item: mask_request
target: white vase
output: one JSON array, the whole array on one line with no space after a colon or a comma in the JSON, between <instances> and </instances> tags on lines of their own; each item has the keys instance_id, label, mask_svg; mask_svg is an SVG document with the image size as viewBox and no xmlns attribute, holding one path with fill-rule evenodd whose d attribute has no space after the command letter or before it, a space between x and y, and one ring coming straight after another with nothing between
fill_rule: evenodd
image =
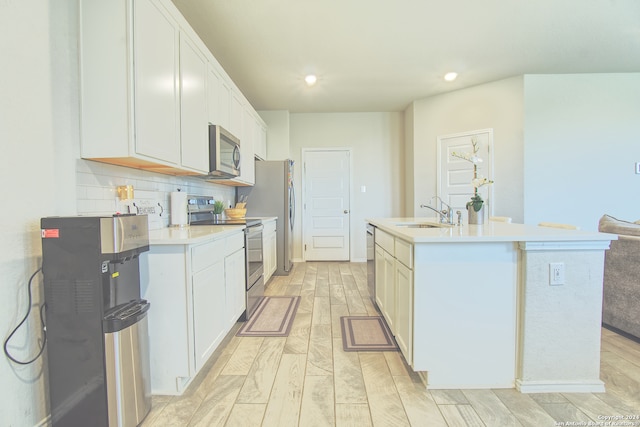
<instances>
[{"instance_id":1,"label":"white vase","mask_svg":"<svg viewBox=\"0 0 640 427\"><path fill-rule=\"evenodd\" d=\"M484 207L485 207L484 203L483 203L479 211L475 211L473 204L471 204L467 205L468 215L468 224L476 225L480 225L484 223Z\"/></svg>"}]
</instances>

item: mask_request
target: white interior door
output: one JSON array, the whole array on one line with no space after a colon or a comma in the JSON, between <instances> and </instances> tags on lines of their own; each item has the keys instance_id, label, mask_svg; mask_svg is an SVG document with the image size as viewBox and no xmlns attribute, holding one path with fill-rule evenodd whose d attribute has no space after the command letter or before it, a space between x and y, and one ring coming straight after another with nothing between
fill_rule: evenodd
<instances>
[{"instance_id":1,"label":"white interior door","mask_svg":"<svg viewBox=\"0 0 640 427\"><path fill-rule=\"evenodd\" d=\"M303 211L303 251L305 260L327 261L332 260L336 261L349 260L350 246L350 150L334 149L336 150L303 150L303 186L304 190Z\"/></svg>"},{"instance_id":2,"label":"white interior door","mask_svg":"<svg viewBox=\"0 0 640 427\"><path fill-rule=\"evenodd\" d=\"M493 180L492 154L493 134L493 129L480 130L438 137L438 194L454 211L461 210L464 218L466 218L466 204L474 193L474 189L471 183L473 176L473 163L452 156L452 152L463 153L473 153L472 138L476 138L480 148L476 155L481 158L482 162L478 164L478 174ZM492 211L492 185L485 185L478 190L486 205L485 211L490 215Z\"/></svg>"}]
</instances>

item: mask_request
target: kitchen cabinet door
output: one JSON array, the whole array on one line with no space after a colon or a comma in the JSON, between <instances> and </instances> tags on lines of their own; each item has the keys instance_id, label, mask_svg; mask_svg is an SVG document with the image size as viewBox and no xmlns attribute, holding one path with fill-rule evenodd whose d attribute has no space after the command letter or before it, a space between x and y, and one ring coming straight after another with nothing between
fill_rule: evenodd
<instances>
[{"instance_id":1,"label":"kitchen cabinet door","mask_svg":"<svg viewBox=\"0 0 640 427\"><path fill-rule=\"evenodd\" d=\"M236 322L245 310L246 306L246 289L245 278L246 274L245 259L245 252L243 247L225 258L225 268L224 274L226 285L226 292L225 297L226 307L225 311L226 315L226 321L227 325L231 325Z\"/></svg>"},{"instance_id":2,"label":"kitchen cabinet door","mask_svg":"<svg viewBox=\"0 0 640 427\"><path fill-rule=\"evenodd\" d=\"M395 273L395 266L396 260L392 255L385 251L384 250L383 273L384 278L383 297L383 307L380 308L387 323L392 332L395 334L395 296L396 292Z\"/></svg>"},{"instance_id":3,"label":"kitchen cabinet door","mask_svg":"<svg viewBox=\"0 0 640 427\"><path fill-rule=\"evenodd\" d=\"M277 268L277 244L276 221L272 221L264 224L263 250L264 256L263 255L264 263L264 279L266 285L270 279Z\"/></svg>"},{"instance_id":4,"label":"kitchen cabinet door","mask_svg":"<svg viewBox=\"0 0 640 427\"><path fill-rule=\"evenodd\" d=\"M267 160L267 131L265 126L258 121L255 130L255 136L254 140L255 144L255 156L263 160Z\"/></svg>"},{"instance_id":5,"label":"kitchen cabinet door","mask_svg":"<svg viewBox=\"0 0 640 427\"><path fill-rule=\"evenodd\" d=\"M374 265L375 271L375 299L378 307L382 312L385 302L385 286L384 261L384 250L380 246L376 244L375 247L375 261Z\"/></svg>"},{"instance_id":6,"label":"kitchen cabinet door","mask_svg":"<svg viewBox=\"0 0 640 427\"><path fill-rule=\"evenodd\" d=\"M220 91L218 99L218 107L219 119L218 123L212 123L215 124L220 124L224 128L231 131L231 102L232 98L231 93L231 87L221 78L219 87Z\"/></svg>"},{"instance_id":7,"label":"kitchen cabinet door","mask_svg":"<svg viewBox=\"0 0 640 427\"><path fill-rule=\"evenodd\" d=\"M242 131L243 131L242 123L244 110L242 104L240 96L232 91L231 90L230 97L230 105L229 110L230 114L229 121L229 127L228 129L232 134L240 139L241 146L244 144Z\"/></svg>"},{"instance_id":8,"label":"kitchen cabinet door","mask_svg":"<svg viewBox=\"0 0 640 427\"><path fill-rule=\"evenodd\" d=\"M201 369L223 338L227 330L227 322L225 316L225 262L222 260L193 275L192 289L193 295L193 313L195 362L196 372Z\"/></svg>"},{"instance_id":9,"label":"kitchen cabinet door","mask_svg":"<svg viewBox=\"0 0 640 427\"><path fill-rule=\"evenodd\" d=\"M207 71L207 103L208 123L221 125L220 116L220 98L222 90L222 83L212 64L208 64Z\"/></svg>"},{"instance_id":10,"label":"kitchen cabinet door","mask_svg":"<svg viewBox=\"0 0 640 427\"><path fill-rule=\"evenodd\" d=\"M181 166L206 174L209 172L208 122L207 97L207 63L203 54L185 34L181 32L180 41L180 109L181 119L180 123L181 137Z\"/></svg>"},{"instance_id":11,"label":"kitchen cabinet door","mask_svg":"<svg viewBox=\"0 0 640 427\"><path fill-rule=\"evenodd\" d=\"M395 335L396 341L408 364L412 365L413 320L413 271L399 261L395 265L395 282L396 286L395 301Z\"/></svg>"},{"instance_id":12,"label":"kitchen cabinet door","mask_svg":"<svg viewBox=\"0 0 640 427\"><path fill-rule=\"evenodd\" d=\"M134 46L135 140L136 153L151 157L177 165L180 163L180 141L178 69L179 47L179 26L161 6L157 6L149 0L139 0L134 3Z\"/></svg>"}]
</instances>

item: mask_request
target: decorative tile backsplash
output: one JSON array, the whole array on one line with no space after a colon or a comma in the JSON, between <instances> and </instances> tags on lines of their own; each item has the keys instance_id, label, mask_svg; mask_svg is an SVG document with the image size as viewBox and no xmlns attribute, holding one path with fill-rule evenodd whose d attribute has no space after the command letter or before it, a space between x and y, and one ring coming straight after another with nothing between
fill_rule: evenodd
<instances>
[{"instance_id":1,"label":"decorative tile backsplash","mask_svg":"<svg viewBox=\"0 0 640 427\"><path fill-rule=\"evenodd\" d=\"M79 215L111 215L115 213L134 213L147 214L149 219L149 229L157 229L167 227L170 223L170 193L179 190L191 195L200 195L211 196L226 203L235 203L235 187L211 183L197 178L165 175L131 168L116 166L87 160L79 159L76 165L76 172L77 210ZM117 186L132 185L134 189L134 200L120 201L117 194Z\"/></svg>"}]
</instances>

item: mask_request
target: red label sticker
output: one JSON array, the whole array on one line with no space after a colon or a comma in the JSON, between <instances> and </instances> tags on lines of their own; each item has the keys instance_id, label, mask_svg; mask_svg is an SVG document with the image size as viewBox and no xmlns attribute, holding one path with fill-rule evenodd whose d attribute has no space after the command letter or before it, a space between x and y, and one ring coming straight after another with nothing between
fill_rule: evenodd
<instances>
[{"instance_id":1,"label":"red label sticker","mask_svg":"<svg viewBox=\"0 0 640 427\"><path fill-rule=\"evenodd\" d=\"M41 232L42 238L59 238L59 229L42 229Z\"/></svg>"}]
</instances>

